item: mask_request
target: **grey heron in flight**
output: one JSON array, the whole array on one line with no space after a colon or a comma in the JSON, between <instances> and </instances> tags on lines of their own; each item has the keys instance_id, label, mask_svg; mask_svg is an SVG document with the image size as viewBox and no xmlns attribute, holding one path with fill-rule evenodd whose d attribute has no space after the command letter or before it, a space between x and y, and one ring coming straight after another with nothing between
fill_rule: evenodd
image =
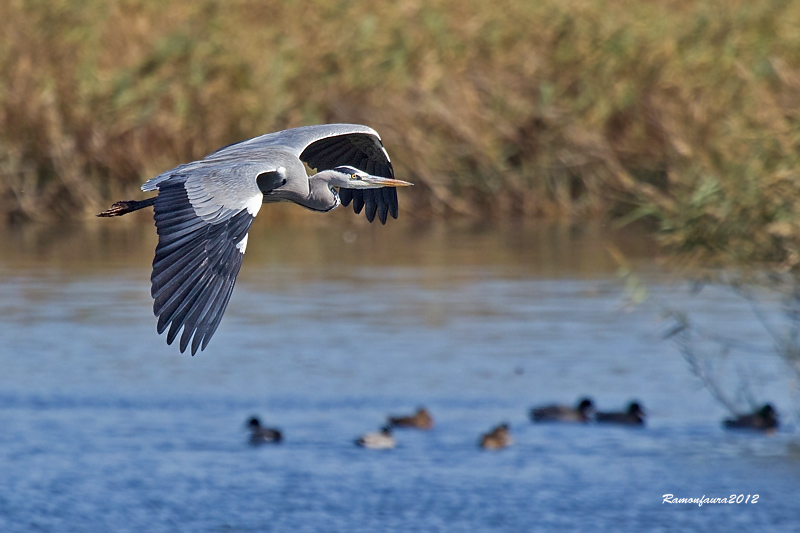
<instances>
[{"instance_id":1,"label":"grey heron in flight","mask_svg":"<svg viewBox=\"0 0 800 533\"><path fill-rule=\"evenodd\" d=\"M229 301L247 244L249 228L263 203L290 201L314 211L328 212L340 205L352 205L357 215L365 208L366 217L371 223L376 215L384 225L388 214L397 219L398 209L396 187L412 185L394 178L392 164L377 132L367 126L351 124L330 124L295 128L264 135L227 146L209 154L200 160L180 165L149 180L141 187L144 192L157 191L156 196L140 201L120 201L97 216L104 217L119 216L153 205L158 238L151 277L151 291L159 335L168 328L167 343L171 345L182 328L179 346L182 353L191 345L191 353L205 349L218 326ZM303 163L318 171L309 177Z\"/></svg>"}]
</instances>

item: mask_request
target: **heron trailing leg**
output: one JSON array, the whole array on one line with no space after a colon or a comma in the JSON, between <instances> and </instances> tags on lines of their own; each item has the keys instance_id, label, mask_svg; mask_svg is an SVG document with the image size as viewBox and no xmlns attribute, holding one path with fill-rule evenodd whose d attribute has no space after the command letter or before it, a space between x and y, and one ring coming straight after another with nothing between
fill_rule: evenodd
<instances>
[{"instance_id":1,"label":"heron trailing leg","mask_svg":"<svg viewBox=\"0 0 800 533\"><path fill-rule=\"evenodd\" d=\"M108 209L96 215L99 217L108 217L119 216L154 205L156 197L155 196L141 201L129 200L131 201L120 201L116 202Z\"/></svg>"}]
</instances>

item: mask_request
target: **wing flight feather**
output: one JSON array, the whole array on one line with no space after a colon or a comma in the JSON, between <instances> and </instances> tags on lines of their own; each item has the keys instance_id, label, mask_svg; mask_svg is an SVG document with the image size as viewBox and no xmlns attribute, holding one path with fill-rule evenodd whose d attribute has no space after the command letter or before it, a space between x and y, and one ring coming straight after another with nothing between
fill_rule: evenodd
<instances>
[{"instance_id":1,"label":"wing flight feather","mask_svg":"<svg viewBox=\"0 0 800 533\"><path fill-rule=\"evenodd\" d=\"M154 207L156 224L159 240L156 250L151 278L151 293L154 299L154 313L158 318L157 331L162 334L169 326L166 343L171 344L181 330L180 351L185 351L190 345L193 356L200 347L205 347L215 332L230 298L242 261L244 250L243 242L255 217L243 207L226 218L207 221L197 215L186 190L184 177L176 176L157 185L159 190Z\"/></svg>"}]
</instances>

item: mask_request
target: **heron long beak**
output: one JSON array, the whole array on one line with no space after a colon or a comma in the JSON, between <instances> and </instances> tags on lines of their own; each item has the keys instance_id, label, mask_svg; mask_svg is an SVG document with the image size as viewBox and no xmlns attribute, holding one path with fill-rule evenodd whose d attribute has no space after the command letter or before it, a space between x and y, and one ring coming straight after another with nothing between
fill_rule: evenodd
<instances>
[{"instance_id":1,"label":"heron long beak","mask_svg":"<svg viewBox=\"0 0 800 533\"><path fill-rule=\"evenodd\" d=\"M368 184L373 185L380 187L396 187L411 186L414 184L406 181L369 175L361 177L361 181Z\"/></svg>"}]
</instances>

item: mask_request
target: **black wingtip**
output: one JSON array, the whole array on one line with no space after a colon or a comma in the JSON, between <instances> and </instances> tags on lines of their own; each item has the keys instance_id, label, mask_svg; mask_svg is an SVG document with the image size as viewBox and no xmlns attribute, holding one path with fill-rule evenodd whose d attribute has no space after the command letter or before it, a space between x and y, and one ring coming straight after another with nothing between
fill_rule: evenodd
<instances>
[{"instance_id":1,"label":"black wingtip","mask_svg":"<svg viewBox=\"0 0 800 533\"><path fill-rule=\"evenodd\" d=\"M365 204L363 196L363 191L359 190L355 190L353 196L353 209L355 214L360 214Z\"/></svg>"}]
</instances>

